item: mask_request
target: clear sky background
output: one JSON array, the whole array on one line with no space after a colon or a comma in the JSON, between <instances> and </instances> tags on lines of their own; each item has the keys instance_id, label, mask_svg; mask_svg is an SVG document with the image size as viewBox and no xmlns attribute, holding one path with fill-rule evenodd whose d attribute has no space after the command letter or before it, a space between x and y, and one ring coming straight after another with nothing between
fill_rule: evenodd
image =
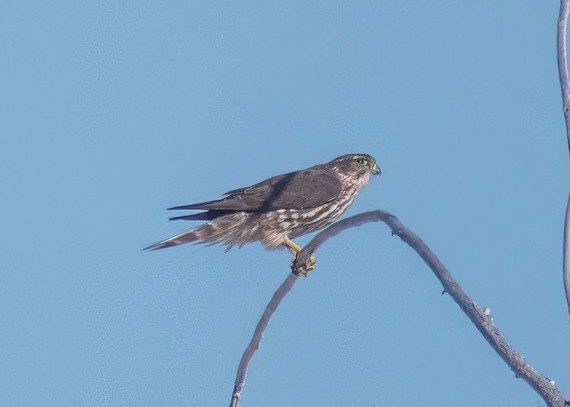
<instances>
[{"instance_id":1,"label":"clear sky background","mask_svg":"<svg viewBox=\"0 0 570 407\"><path fill-rule=\"evenodd\" d=\"M556 66L555 37L558 2L533 1L250 1L3 1L0 7L0 183L2 189L0 247L0 406L227 406L239 359L268 300L290 270L287 251L268 252L257 243L225 253L223 247L186 246L149 253L141 252L142 247L191 227L189 222L168 222L167 207L216 198L226 191L353 152L373 153L383 171L361 193L347 215L379 208L393 212L430 245L477 303L491 308L497 326L514 347L570 397L570 326L562 285L562 232L568 182L568 159ZM379 223L351 230L328 242L318 253L317 270L298 282L277 311L250 366L241 406L543 406L539 397L504 364L448 296L441 296L441 286L415 253Z\"/></svg>"}]
</instances>

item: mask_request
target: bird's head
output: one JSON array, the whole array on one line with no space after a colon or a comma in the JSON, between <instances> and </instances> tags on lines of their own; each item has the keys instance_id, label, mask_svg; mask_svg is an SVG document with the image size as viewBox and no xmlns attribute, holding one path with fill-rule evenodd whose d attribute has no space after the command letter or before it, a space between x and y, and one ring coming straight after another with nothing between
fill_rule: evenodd
<instances>
[{"instance_id":1,"label":"bird's head","mask_svg":"<svg viewBox=\"0 0 570 407\"><path fill-rule=\"evenodd\" d=\"M375 160L371 155L365 154L348 154L336 158L328 163L335 170L342 176L349 177L358 183L363 185L368 182L370 175L380 175L381 171Z\"/></svg>"}]
</instances>

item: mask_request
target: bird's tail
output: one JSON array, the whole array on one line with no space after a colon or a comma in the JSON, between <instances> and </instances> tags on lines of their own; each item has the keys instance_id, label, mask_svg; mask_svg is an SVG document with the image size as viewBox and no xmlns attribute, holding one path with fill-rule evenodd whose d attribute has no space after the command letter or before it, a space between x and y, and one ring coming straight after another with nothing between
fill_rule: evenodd
<instances>
[{"instance_id":1,"label":"bird's tail","mask_svg":"<svg viewBox=\"0 0 570 407\"><path fill-rule=\"evenodd\" d=\"M146 247L144 250L156 250L164 248L176 246L190 242L203 243L211 245L216 244L224 244L231 248L234 245L242 245L249 242L260 239L256 233L258 233L258 228L256 222L251 221L253 214L239 212L222 216L216 215L215 219L190 230ZM196 220L195 215L189 215L188 219ZM244 227L248 223L255 226L249 227Z\"/></svg>"},{"instance_id":2,"label":"bird's tail","mask_svg":"<svg viewBox=\"0 0 570 407\"><path fill-rule=\"evenodd\" d=\"M145 251L149 251L161 249L169 247L177 246L183 244L200 240L200 236L199 227L194 229L190 230L153 244L143 249Z\"/></svg>"}]
</instances>

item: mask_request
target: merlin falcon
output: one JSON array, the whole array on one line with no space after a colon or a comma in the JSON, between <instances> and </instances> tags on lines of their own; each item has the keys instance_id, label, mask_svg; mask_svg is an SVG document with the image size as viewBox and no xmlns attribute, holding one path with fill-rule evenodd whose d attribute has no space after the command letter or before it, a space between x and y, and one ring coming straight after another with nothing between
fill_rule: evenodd
<instances>
[{"instance_id":1,"label":"merlin falcon","mask_svg":"<svg viewBox=\"0 0 570 407\"><path fill-rule=\"evenodd\" d=\"M155 250L179 245L190 242L226 245L230 248L235 245L241 246L247 243L259 241L268 249L288 248L294 256L293 263L302 248L290 239L321 229L333 223L343 214L353 201L362 187L367 184L372 174L380 174L380 170L374 158L367 154L346 154L329 162L298 171L275 176L248 187L232 190L224 194L224 198L194 204L172 207L167 210L203 210L198 213L173 217L169 220L198 220L207 222L190 230L148 246L143 250ZM299 270L293 270L305 275L307 271L314 268L315 258L311 257Z\"/></svg>"}]
</instances>

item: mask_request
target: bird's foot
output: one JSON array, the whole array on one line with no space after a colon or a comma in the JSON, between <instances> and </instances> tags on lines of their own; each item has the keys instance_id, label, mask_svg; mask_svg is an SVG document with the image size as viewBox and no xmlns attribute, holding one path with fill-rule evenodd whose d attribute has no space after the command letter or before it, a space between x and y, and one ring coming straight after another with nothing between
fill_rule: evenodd
<instances>
[{"instance_id":1,"label":"bird's foot","mask_svg":"<svg viewBox=\"0 0 570 407\"><path fill-rule=\"evenodd\" d=\"M291 268L293 273L299 276L307 277L307 272L315 269L316 259L314 255L311 255L305 262L300 264L297 261L298 253L293 256L291 264Z\"/></svg>"},{"instance_id":2,"label":"bird's foot","mask_svg":"<svg viewBox=\"0 0 570 407\"><path fill-rule=\"evenodd\" d=\"M293 273L299 276L307 277L307 273L315 268L316 259L314 255L312 255L306 260L302 263L298 262L298 257L302 250L302 248L286 236L283 237L283 242L289 249L293 256L291 263L291 268Z\"/></svg>"}]
</instances>

